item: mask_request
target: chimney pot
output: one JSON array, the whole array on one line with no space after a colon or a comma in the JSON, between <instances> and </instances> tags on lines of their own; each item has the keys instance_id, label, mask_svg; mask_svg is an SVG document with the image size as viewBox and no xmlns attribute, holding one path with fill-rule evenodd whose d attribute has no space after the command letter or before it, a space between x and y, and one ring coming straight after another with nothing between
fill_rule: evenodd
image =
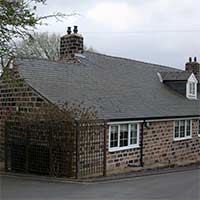
<instances>
[{"instance_id":1,"label":"chimney pot","mask_svg":"<svg viewBox=\"0 0 200 200\"><path fill-rule=\"evenodd\" d=\"M75 33L73 34L77 34L78 32L78 26L74 26L73 32Z\"/></svg>"},{"instance_id":2,"label":"chimney pot","mask_svg":"<svg viewBox=\"0 0 200 200\"><path fill-rule=\"evenodd\" d=\"M189 63L188 61L185 66L185 70L189 72L194 74L199 81L200 81L200 63L198 63L197 58L198 57L194 57L194 60L192 60L191 56L189 59Z\"/></svg>"},{"instance_id":3,"label":"chimney pot","mask_svg":"<svg viewBox=\"0 0 200 200\"><path fill-rule=\"evenodd\" d=\"M68 27L67 32L69 34L71 34L71 27Z\"/></svg>"}]
</instances>

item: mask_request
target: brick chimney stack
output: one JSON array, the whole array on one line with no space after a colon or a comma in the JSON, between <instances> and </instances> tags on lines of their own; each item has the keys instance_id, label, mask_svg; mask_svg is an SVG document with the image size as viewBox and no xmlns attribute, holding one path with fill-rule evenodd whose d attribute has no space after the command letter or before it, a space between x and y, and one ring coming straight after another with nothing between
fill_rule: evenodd
<instances>
[{"instance_id":1,"label":"brick chimney stack","mask_svg":"<svg viewBox=\"0 0 200 200\"><path fill-rule=\"evenodd\" d=\"M74 60L75 54L78 53L80 54L83 53L84 48L83 47L83 38L81 34L78 34L78 27L76 26L74 26L73 33L72 32L71 27L68 27L67 32L67 34L62 37L61 36L60 43L60 59L63 60Z\"/></svg>"},{"instance_id":2,"label":"brick chimney stack","mask_svg":"<svg viewBox=\"0 0 200 200\"><path fill-rule=\"evenodd\" d=\"M185 68L186 71L193 72L193 73L200 82L200 63L198 63L197 58L198 57L194 57L194 60L192 60L191 56L189 59L189 62L186 63Z\"/></svg>"}]
</instances>

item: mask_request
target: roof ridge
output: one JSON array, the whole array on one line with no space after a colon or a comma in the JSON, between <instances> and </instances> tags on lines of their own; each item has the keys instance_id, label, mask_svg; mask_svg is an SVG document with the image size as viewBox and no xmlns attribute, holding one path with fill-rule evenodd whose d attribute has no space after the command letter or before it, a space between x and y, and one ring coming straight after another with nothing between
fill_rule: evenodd
<instances>
[{"instance_id":1,"label":"roof ridge","mask_svg":"<svg viewBox=\"0 0 200 200\"><path fill-rule=\"evenodd\" d=\"M183 73L188 74L192 74L192 72L186 71L163 71L159 73L164 73L168 74L172 73L170 74L174 73L172 74L177 73L181 73L179 74Z\"/></svg>"},{"instance_id":2,"label":"roof ridge","mask_svg":"<svg viewBox=\"0 0 200 200\"><path fill-rule=\"evenodd\" d=\"M14 60L18 59L25 60L38 60L52 62L60 63L64 61L58 60L51 60L46 58L42 58L32 57L31 58L25 57L15 57Z\"/></svg>"},{"instance_id":3,"label":"roof ridge","mask_svg":"<svg viewBox=\"0 0 200 200\"><path fill-rule=\"evenodd\" d=\"M107 58L117 59L125 61L135 62L143 64L151 65L152 66L166 68L176 70L180 72L185 72L181 69L180 69L173 67L165 65L157 64L149 62L146 62L142 61L129 58L126 58L118 56L109 55L102 53L97 52L85 51L86 53L95 54L100 56L109 57ZM38 60L57 63L66 63L66 61L62 60L52 60L45 58L40 58L34 57L30 58L26 57L17 57L14 59L30 60Z\"/></svg>"},{"instance_id":4,"label":"roof ridge","mask_svg":"<svg viewBox=\"0 0 200 200\"><path fill-rule=\"evenodd\" d=\"M146 62L142 61L129 58L122 57L118 56L109 55L102 53L96 52L86 51L84 51L89 53L92 54L96 54L102 56L104 56L116 59L131 61L137 62L143 64L149 64L153 66L159 67L168 68L180 71L184 71L181 69L179 69L177 68L164 65L152 63L150 62Z\"/></svg>"}]
</instances>

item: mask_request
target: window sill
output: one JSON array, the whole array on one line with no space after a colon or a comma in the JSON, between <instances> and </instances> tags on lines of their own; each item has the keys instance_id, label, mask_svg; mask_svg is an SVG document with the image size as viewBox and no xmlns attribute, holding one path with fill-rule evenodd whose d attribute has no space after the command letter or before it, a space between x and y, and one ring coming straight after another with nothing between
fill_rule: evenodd
<instances>
[{"instance_id":1,"label":"window sill","mask_svg":"<svg viewBox=\"0 0 200 200\"><path fill-rule=\"evenodd\" d=\"M131 149L139 148L140 147L137 143L137 145L128 146L124 147L121 147L109 148L109 152L113 152L126 150Z\"/></svg>"},{"instance_id":2,"label":"window sill","mask_svg":"<svg viewBox=\"0 0 200 200\"><path fill-rule=\"evenodd\" d=\"M193 100L197 100L197 96L196 95L192 96L194 95L188 95L187 98Z\"/></svg>"},{"instance_id":3,"label":"window sill","mask_svg":"<svg viewBox=\"0 0 200 200\"><path fill-rule=\"evenodd\" d=\"M172 140L176 142L177 141L187 140L192 139L192 136L188 136L190 137L179 138L175 138Z\"/></svg>"},{"instance_id":4,"label":"window sill","mask_svg":"<svg viewBox=\"0 0 200 200\"><path fill-rule=\"evenodd\" d=\"M188 96L189 97L196 97L196 94L189 93Z\"/></svg>"}]
</instances>

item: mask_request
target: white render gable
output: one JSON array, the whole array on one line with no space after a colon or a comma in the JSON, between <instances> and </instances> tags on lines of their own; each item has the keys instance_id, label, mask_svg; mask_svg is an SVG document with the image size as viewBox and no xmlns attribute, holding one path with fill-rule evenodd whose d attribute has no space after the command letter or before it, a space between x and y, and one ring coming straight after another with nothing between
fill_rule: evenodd
<instances>
[{"instance_id":1,"label":"white render gable","mask_svg":"<svg viewBox=\"0 0 200 200\"><path fill-rule=\"evenodd\" d=\"M197 85L198 81L193 73L192 73L188 79L186 85L186 97L189 99L197 99Z\"/></svg>"}]
</instances>

